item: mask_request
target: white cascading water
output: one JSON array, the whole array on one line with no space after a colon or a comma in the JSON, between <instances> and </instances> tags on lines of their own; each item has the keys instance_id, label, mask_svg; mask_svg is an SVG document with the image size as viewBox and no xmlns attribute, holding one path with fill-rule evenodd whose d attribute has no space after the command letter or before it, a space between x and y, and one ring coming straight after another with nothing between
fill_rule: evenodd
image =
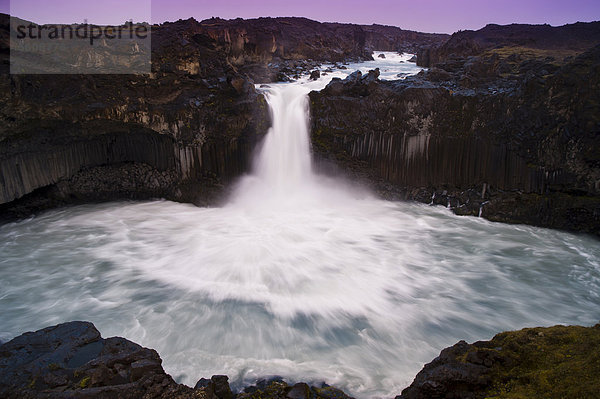
<instances>
[{"instance_id":1,"label":"white cascading water","mask_svg":"<svg viewBox=\"0 0 600 399\"><path fill-rule=\"evenodd\" d=\"M526 226L504 225L473 217L458 217L442 207L378 200L336 181L311 172L306 94L327 84L325 79L273 86L266 91L274 122L258 155L252 175L242 178L229 203L221 208L202 208L164 201L113 203L59 209L22 222L0 226L0 340L68 320L92 320L104 336L123 336L160 352L165 370L180 382L193 386L200 377L227 373L235 390L264 376L281 375L289 381L325 382L338 386L357 398L393 397L409 384L423 365L460 339L471 341L490 338L497 332L525 327L564 324L594 325L600 318L600 245L595 238ZM385 60L349 66L351 70L382 67L382 77L395 78L398 73L416 73L419 68L388 52Z\"/></svg>"},{"instance_id":2,"label":"white cascading water","mask_svg":"<svg viewBox=\"0 0 600 399\"><path fill-rule=\"evenodd\" d=\"M275 209L291 209L299 213L302 209L312 208L319 204L332 203L352 199L359 195L363 196L367 194L356 189L351 192L343 182L330 179L312 173L309 122L308 93L312 90L319 90L325 87L329 79L310 81L305 78L296 84L274 84L263 90L269 107L272 124L256 156L252 174L242 178L225 208L250 208L255 212L265 211L271 212Z\"/></svg>"},{"instance_id":3,"label":"white cascading water","mask_svg":"<svg viewBox=\"0 0 600 399\"><path fill-rule=\"evenodd\" d=\"M272 87L266 96L271 111L272 125L266 137L256 164L256 174L271 188L280 192L301 187L311 176L310 140L308 130L308 110L307 91L303 86L297 85Z\"/></svg>"}]
</instances>

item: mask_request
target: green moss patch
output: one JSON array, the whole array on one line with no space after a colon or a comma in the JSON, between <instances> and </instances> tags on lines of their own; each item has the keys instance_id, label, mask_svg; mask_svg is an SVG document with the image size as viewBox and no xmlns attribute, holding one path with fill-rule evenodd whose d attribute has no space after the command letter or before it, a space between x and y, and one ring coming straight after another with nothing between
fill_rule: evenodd
<instances>
[{"instance_id":1,"label":"green moss patch","mask_svg":"<svg viewBox=\"0 0 600 399\"><path fill-rule=\"evenodd\" d=\"M486 394L487 398L598 398L600 394L600 323L594 327L589 328L574 326L570 327L558 326L547 328L535 328L499 334L477 351L481 350L494 351L500 360L493 363L491 371L493 386Z\"/></svg>"},{"instance_id":2,"label":"green moss patch","mask_svg":"<svg viewBox=\"0 0 600 399\"><path fill-rule=\"evenodd\" d=\"M87 376L80 380L80 381L78 384L79 387L83 389L88 387L89 386L91 377Z\"/></svg>"}]
</instances>

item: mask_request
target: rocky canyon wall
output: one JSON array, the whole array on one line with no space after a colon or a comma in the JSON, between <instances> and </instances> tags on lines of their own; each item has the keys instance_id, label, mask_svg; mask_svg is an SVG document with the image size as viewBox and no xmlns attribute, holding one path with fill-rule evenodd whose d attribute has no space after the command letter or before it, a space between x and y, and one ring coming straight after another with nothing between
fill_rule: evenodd
<instances>
[{"instance_id":1,"label":"rocky canyon wall","mask_svg":"<svg viewBox=\"0 0 600 399\"><path fill-rule=\"evenodd\" d=\"M288 73L300 73L313 67L319 62L335 62L370 58L372 50L379 46L396 49L441 42L447 36L424 34L376 25L368 27L346 24L325 24L303 18L262 18L251 20L224 20L215 18L199 22L192 19L152 26L152 74L145 75L9 75L9 46L10 26L7 15L0 15L0 184L0 206L3 215L26 216L31 212L68 203L127 198L163 198L200 204L212 203L231 181L249 169L254 148L266 132L270 123L266 101L254 88L254 82L271 82ZM96 60L110 64L110 58Z\"/></svg>"},{"instance_id":2,"label":"rocky canyon wall","mask_svg":"<svg viewBox=\"0 0 600 399\"><path fill-rule=\"evenodd\" d=\"M0 205L4 217L21 217L42 209L71 203L123 199L167 198L172 200L202 204L216 201L226 185L249 169L254 148L266 132L270 123L266 102L250 82L227 61L227 54L213 42L205 42L194 37L183 23L156 28L153 37L153 72L148 75L9 75L8 70L8 51L1 52L2 70L0 77L0 117L3 122L0 128ZM3 47L8 45L8 24L3 22L0 37Z\"/></svg>"},{"instance_id":3,"label":"rocky canyon wall","mask_svg":"<svg viewBox=\"0 0 600 399\"><path fill-rule=\"evenodd\" d=\"M313 150L320 162L334 162L351 175L372 182L380 193L391 198L411 199L447 206L458 214L481 215L491 220L530 224L600 234L600 177L598 143L600 109L597 88L600 80L600 46L561 66L534 62L527 71L510 72L516 66L495 57L479 59L477 67L464 61L455 71L447 64L445 69L435 68L403 81L385 82L378 80L375 70L366 76L355 74L344 80L334 80L324 91L311 93L312 132ZM509 71L504 77L496 73L498 69Z\"/></svg>"}]
</instances>

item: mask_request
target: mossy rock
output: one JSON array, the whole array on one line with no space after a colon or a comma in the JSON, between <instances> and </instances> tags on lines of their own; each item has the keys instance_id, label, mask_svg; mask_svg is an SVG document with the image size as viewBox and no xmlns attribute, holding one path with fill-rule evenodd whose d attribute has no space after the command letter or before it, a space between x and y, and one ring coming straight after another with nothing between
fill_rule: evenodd
<instances>
[{"instance_id":1,"label":"mossy rock","mask_svg":"<svg viewBox=\"0 0 600 399\"><path fill-rule=\"evenodd\" d=\"M593 327L565 326L557 326L546 328L531 328L498 334L491 341L480 341L470 345L463 341L443 350L438 358L425 366L412 383L397 399L421 399L454 397L479 399L488 398L516 399L535 398L572 398L577 399L598 398L600 391L600 324Z\"/></svg>"},{"instance_id":2,"label":"mossy rock","mask_svg":"<svg viewBox=\"0 0 600 399\"><path fill-rule=\"evenodd\" d=\"M495 384L485 395L490 398L532 398L536 397L555 398L597 398L600 394L600 323L593 328L556 326L549 328L536 328L499 334L485 346L501 355L503 362L497 364L492 367L492 378Z\"/></svg>"}]
</instances>

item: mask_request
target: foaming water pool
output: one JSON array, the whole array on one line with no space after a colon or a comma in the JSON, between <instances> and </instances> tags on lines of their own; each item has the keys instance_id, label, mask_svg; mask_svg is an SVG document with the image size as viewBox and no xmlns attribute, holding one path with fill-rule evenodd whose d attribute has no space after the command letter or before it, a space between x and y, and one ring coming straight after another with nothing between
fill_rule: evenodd
<instances>
[{"instance_id":1,"label":"foaming water pool","mask_svg":"<svg viewBox=\"0 0 600 399\"><path fill-rule=\"evenodd\" d=\"M456 216L443 208L370 199L334 199L314 205L261 209L232 206L202 209L169 202L127 203L82 206L51 212L31 220L0 227L0 322L3 341L23 332L70 320L92 320L105 336L120 335L160 351L165 369L179 381L193 385L197 379L219 373L228 374L236 388L261 376L280 375L292 380L328 381L359 397L392 396L408 385L425 362L456 341L486 339L503 330L562 323L590 325L600 320L600 247L595 239L531 227L496 224L477 218Z\"/></svg>"},{"instance_id":2,"label":"foaming water pool","mask_svg":"<svg viewBox=\"0 0 600 399\"><path fill-rule=\"evenodd\" d=\"M550 326L558 323L592 325L600 321L600 246L596 238L531 227L491 223L480 218L455 216L444 208L380 200L333 179L315 175L311 167L307 98L308 91L324 87L329 78L264 88L274 124L258 152L253 174L243 177L226 205L215 208L203 208L163 201L90 205L56 210L22 222L0 226L0 341L22 333L70 320L92 320L105 337L119 335L159 351L165 370L179 381L193 386L200 377L228 374L234 390L265 376L280 375L289 381L328 382L357 397L393 397L406 387L425 363L455 341L488 339L500 331L531 326ZM382 74L416 73L418 68L389 53L383 66L372 60L367 68L382 66Z\"/></svg>"}]
</instances>

